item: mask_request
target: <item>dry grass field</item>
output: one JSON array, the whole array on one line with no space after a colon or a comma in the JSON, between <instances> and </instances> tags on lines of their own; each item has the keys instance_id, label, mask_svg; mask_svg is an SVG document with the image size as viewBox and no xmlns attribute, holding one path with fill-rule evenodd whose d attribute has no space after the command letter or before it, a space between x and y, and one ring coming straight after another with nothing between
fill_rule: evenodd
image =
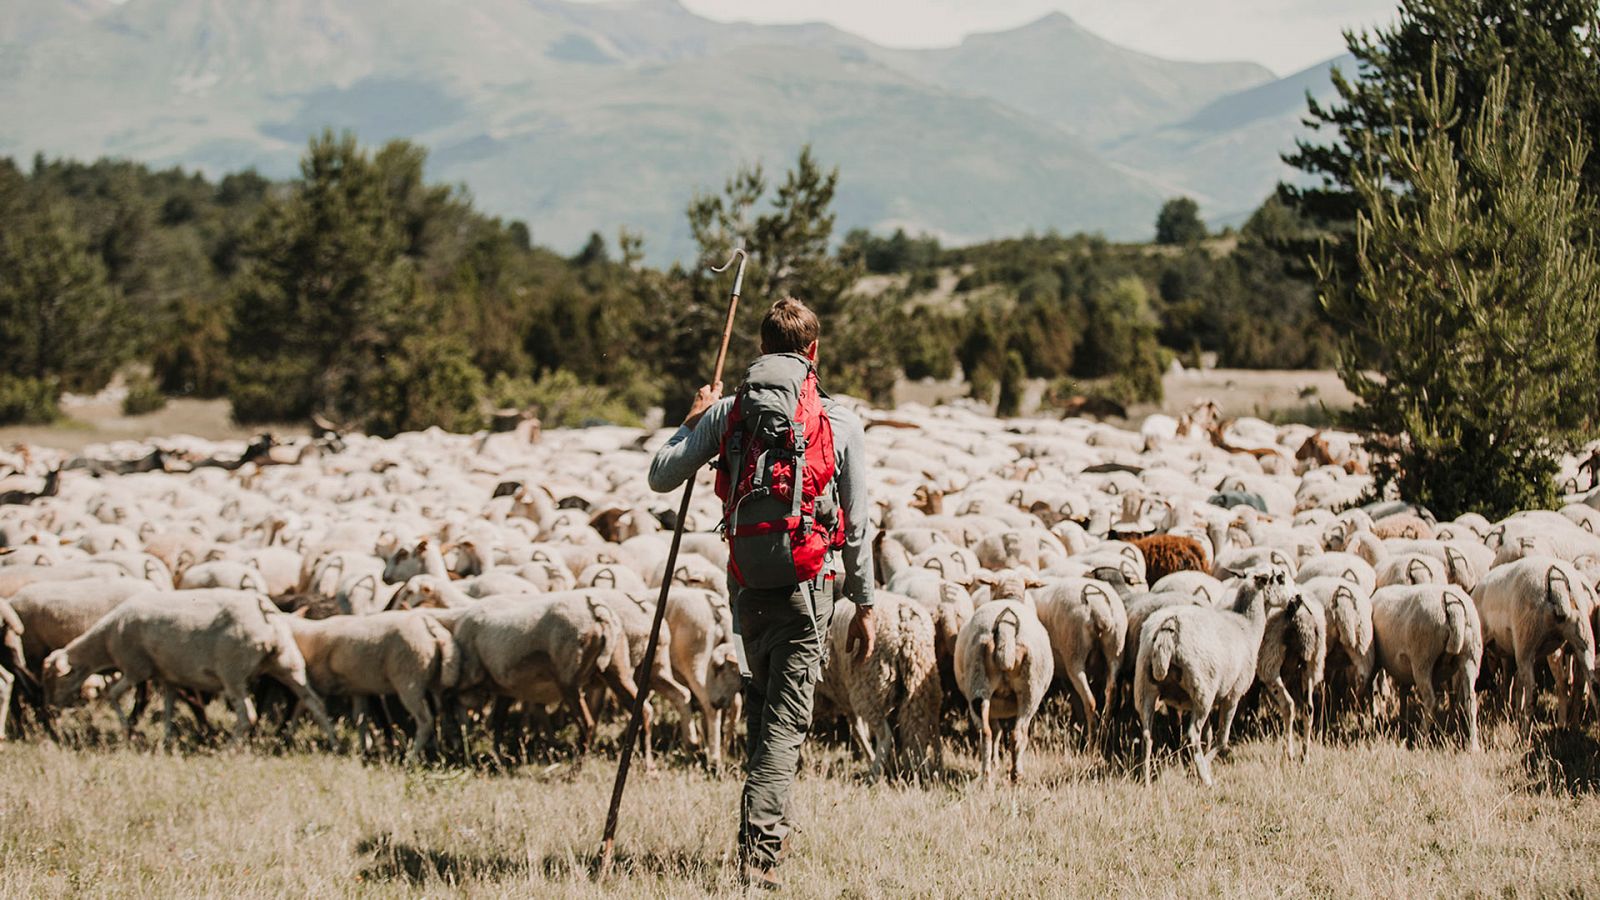
<instances>
[{"instance_id":1,"label":"dry grass field","mask_svg":"<svg viewBox=\"0 0 1600 900\"><path fill-rule=\"evenodd\" d=\"M1007 896L1582 896L1596 891L1594 860L1600 856L1600 799L1593 795L1600 745L1591 736L1540 730L1529 740L1504 723L1489 728L1486 752L1405 748L1392 737L1314 748L1309 764L1287 764L1276 741L1248 740L1218 770L1218 786L1207 791L1171 759L1152 787L1094 758L1063 750L1064 736L1045 730L1023 784L986 789L972 779L975 762L967 747L954 747L951 777L930 785L864 785L842 748L814 750L796 790L798 832L785 874L793 897ZM542 760L505 773L441 768L413 769L302 750L194 748L177 753L130 748L79 732L72 748L26 741L0 745L0 897L695 896L739 894L729 856L738 791L736 777L714 778L672 758L635 777L625 805L617 874L598 885L587 874L615 767L607 758Z\"/></svg>"}]
</instances>

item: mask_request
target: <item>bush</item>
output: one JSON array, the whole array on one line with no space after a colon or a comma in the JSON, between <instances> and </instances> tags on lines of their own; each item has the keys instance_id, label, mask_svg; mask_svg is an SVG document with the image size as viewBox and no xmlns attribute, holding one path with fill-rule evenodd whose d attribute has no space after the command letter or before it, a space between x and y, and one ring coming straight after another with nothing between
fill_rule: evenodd
<instances>
[{"instance_id":1,"label":"bush","mask_svg":"<svg viewBox=\"0 0 1600 900\"><path fill-rule=\"evenodd\" d=\"M582 383L574 373L559 369L536 379L498 375L489 392L495 405L503 408L534 409L545 428L578 427L595 424L614 424L636 426L641 423L639 416L618 393L605 386Z\"/></svg>"},{"instance_id":2,"label":"bush","mask_svg":"<svg viewBox=\"0 0 1600 900\"><path fill-rule=\"evenodd\" d=\"M486 391L483 375L471 361L471 354L464 342L453 338L419 337L405 339L399 352L387 356L379 377L370 385L371 401L363 405L368 412L364 425L368 432L384 436L436 427L459 433L472 432L485 427L486 419L480 407Z\"/></svg>"},{"instance_id":3,"label":"bush","mask_svg":"<svg viewBox=\"0 0 1600 900\"><path fill-rule=\"evenodd\" d=\"M0 424L48 424L59 418L58 398L60 393L59 384L53 379L24 378L0 375Z\"/></svg>"},{"instance_id":4,"label":"bush","mask_svg":"<svg viewBox=\"0 0 1600 900\"><path fill-rule=\"evenodd\" d=\"M147 375L141 374L129 378L127 382L127 393L122 402L122 411L124 416L135 416L155 412L165 407L168 399L154 379Z\"/></svg>"}]
</instances>

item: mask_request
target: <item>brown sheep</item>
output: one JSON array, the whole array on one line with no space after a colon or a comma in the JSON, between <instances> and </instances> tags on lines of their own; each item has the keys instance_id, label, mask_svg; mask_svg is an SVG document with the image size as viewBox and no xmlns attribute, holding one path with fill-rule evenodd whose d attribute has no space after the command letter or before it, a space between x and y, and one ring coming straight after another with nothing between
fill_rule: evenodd
<instances>
[{"instance_id":1,"label":"brown sheep","mask_svg":"<svg viewBox=\"0 0 1600 900\"><path fill-rule=\"evenodd\" d=\"M1209 567L1205 548L1195 538L1165 534L1149 536L1128 541L1143 553L1146 561L1147 581L1152 584L1169 574L1181 571L1207 571Z\"/></svg>"},{"instance_id":2,"label":"brown sheep","mask_svg":"<svg viewBox=\"0 0 1600 900\"><path fill-rule=\"evenodd\" d=\"M1431 524L1419 516L1407 513L1402 513L1383 518L1375 522L1372 529L1373 533L1381 539L1397 538L1411 540L1433 540L1434 530Z\"/></svg>"}]
</instances>

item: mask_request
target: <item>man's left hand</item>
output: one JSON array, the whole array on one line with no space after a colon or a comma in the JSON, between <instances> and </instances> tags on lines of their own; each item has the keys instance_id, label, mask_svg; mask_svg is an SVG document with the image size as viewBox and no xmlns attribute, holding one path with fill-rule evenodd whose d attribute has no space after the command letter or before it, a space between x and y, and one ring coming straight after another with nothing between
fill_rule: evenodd
<instances>
[{"instance_id":1,"label":"man's left hand","mask_svg":"<svg viewBox=\"0 0 1600 900\"><path fill-rule=\"evenodd\" d=\"M875 621L873 608L858 606L848 628L846 652L852 654L857 661L863 661L871 654L875 644Z\"/></svg>"}]
</instances>

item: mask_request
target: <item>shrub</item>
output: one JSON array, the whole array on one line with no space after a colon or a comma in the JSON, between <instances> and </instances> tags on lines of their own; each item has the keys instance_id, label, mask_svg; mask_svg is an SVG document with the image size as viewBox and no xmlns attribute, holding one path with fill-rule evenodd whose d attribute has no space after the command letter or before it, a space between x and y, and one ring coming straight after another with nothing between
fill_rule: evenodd
<instances>
[{"instance_id":1,"label":"shrub","mask_svg":"<svg viewBox=\"0 0 1600 900\"><path fill-rule=\"evenodd\" d=\"M470 351L460 339L417 336L404 340L400 352L388 355L379 375L369 387L371 401L361 405L368 411L365 427L371 434L386 435L435 427L458 433L470 432L483 428L487 422L480 407L486 391L483 375L472 362Z\"/></svg>"},{"instance_id":2,"label":"shrub","mask_svg":"<svg viewBox=\"0 0 1600 900\"><path fill-rule=\"evenodd\" d=\"M48 378L40 379L0 375L0 424L47 424L59 418L58 400L60 391L57 381Z\"/></svg>"},{"instance_id":3,"label":"shrub","mask_svg":"<svg viewBox=\"0 0 1600 900\"><path fill-rule=\"evenodd\" d=\"M140 374L129 378L127 382L127 393L122 402L122 411L125 416L137 416L157 411L165 407L168 399L154 379L148 375Z\"/></svg>"},{"instance_id":4,"label":"shrub","mask_svg":"<svg viewBox=\"0 0 1600 900\"><path fill-rule=\"evenodd\" d=\"M602 424L639 425L641 420L638 415L617 392L607 387L583 382L574 374L565 370L556 370L535 379L523 377L496 376L489 394L497 407L533 409L545 427L558 428Z\"/></svg>"}]
</instances>

